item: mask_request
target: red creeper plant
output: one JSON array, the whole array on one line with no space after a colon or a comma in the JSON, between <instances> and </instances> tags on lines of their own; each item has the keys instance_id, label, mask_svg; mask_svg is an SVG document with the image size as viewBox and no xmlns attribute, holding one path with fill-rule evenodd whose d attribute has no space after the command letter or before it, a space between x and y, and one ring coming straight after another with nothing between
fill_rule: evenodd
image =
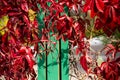
<instances>
[{"instance_id":1,"label":"red creeper plant","mask_svg":"<svg viewBox=\"0 0 120 80\"><path fill-rule=\"evenodd\" d=\"M118 0L111 0L113 1L107 0L66 0L62 1L60 0L56 1L52 0L47 0L49 1L44 1L44 6L43 4L42 7L44 10L49 12L49 13L45 18L45 22L47 27L49 24L48 20L53 19L51 20L52 22L51 27L48 27L49 30L52 31L57 40L61 38L64 40L68 39L72 44L74 46L78 46L76 50L76 54L81 53L84 55L80 58L80 63L87 73L93 73L90 71L90 67L88 67L88 62L92 62L87 60L90 60L88 59L87 58L87 54L89 54L90 45L89 44L85 39L85 38L89 39L89 38L86 34L87 31L90 27L90 39L92 34L93 37L93 33L95 36L97 31L103 31L99 34L105 35L110 38L112 37L116 39L117 41L118 42L114 42L118 45L113 45L114 41L112 43L110 42L108 43L115 47L114 48L114 50L112 47L108 47L111 48L107 50L106 54L111 54L115 56L117 54L118 54L120 46L119 45L119 31L120 33L119 26L119 20L120 19L116 18L120 16L119 12L120 6L120 1ZM103 64L107 63L107 61L102 63L101 66L98 66L96 62L96 67L100 67L97 69L101 71L98 71L103 78L107 80L108 79L114 80L114 79L118 80L119 76L120 76L119 73L119 57L116 59L114 56L113 58L109 60L109 56L106 55L107 59L108 57L108 61L111 64L106 66L111 68L108 70L104 72ZM115 70L113 69L111 73L109 74L108 74L112 67L109 65L113 65L115 64L117 66ZM67 6L68 8L68 13L67 15L64 11L64 7ZM51 2L49 6L45 6L46 3L47 5L47 2ZM98 75L97 72L96 75ZM112 39L111 40L112 42ZM94 74L94 71L93 72Z\"/></svg>"},{"instance_id":2,"label":"red creeper plant","mask_svg":"<svg viewBox=\"0 0 120 80\"><path fill-rule=\"evenodd\" d=\"M36 11L38 11L38 9L37 5L38 1L36 0L0 0L0 19L1 23L0 28L0 72L1 70L0 75L1 77L2 75L8 80L14 79L15 80L26 80L30 77L28 76L32 76L32 79L30 80L34 80L36 75L35 70L34 72L33 65L35 64L34 57L35 52L38 52L38 42L41 42L41 38L39 37L38 36L38 23L36 19ZM31 49L31 46L34 46L34 49Z\"/></svg>"},{"instance_id":3,"label":"red creeper plant","mask_svg":"<svg viewBox=\"0 0 120 80\"><path fill-rule=\"evenodd\" d=\"M107 39L110 39L109 45L104 45L108 48L105 48L106 52L107 61L103 62L100 66L96 65L99 66L94 70L97 71L96 75L102 75L103 78L107 80L119 80L120 76L119 71L120 67L119 64L120 66L119 60L120 56L116 57L117 53L118 55L120 51L119 52L120 47L119 40L119 31L120 33L119 26L120 26L119 23L118 17L120 16L119 12L120 6L120 1L118 0L86 0L86 4L84 5L84 9L83 9L85 12L89 10L90 10L91 17L96 17L96 19L94 25L95 30L103 30L103 33L107 35L109 38ZM109 55L108 57L108 54L113 56L112 57L111 59ZM112 38L113 36L114 38L114 39ZM113 67L114 65L114 69Z\"/></svg>"},{"instance_id":4,"label":"red creeper plant","mask_svg":"<svg viewBox=\"0 0 120 80\"><path fill-rule=\"evenodd\" d=\"M107 61L102 63L99 67L96 63L96 67L93 72L94 74L103 76L104 79L118 80L120 75L120 66L119 59L120 57L116 58L115 55L119 52L120 48L120 43L118 40L120 37L119 38L120 26L120 19L119 21L120 13L120 1L118 0L15 0L1 0L0 3L0 12L1 10L0 16L1 20L6 18L7 17L6 23L4 25L0 26L0 34L0 66L2 71L0 75L4 75L6 79L13 79L18 80L20 77L22 80L26 80L27 78L26 74L33 74L32 76L34 80L35 74L33 67L35 63L33 59L33 54L34 56L35 52L39 52L38 47L38 43L41 43L44 48L43 42L45 42L50 41L50 37L53 36L58 40L61 39L65 41L68 40L72 45L73 46L77 46L76 50L76 54L82 54L81 58L80 59L80 63L85 71L90 74L90 69L88 65L89 59L87 59L87 54L89 54L89 50L90 46L88 41L87 40L93 36L94 32L98 31L102 31L102 35L103 34L111 38L111 37L116 39L117 41L114 41L108 43L112 45L107 45L108 48L104 48L107 49L106 56L108 57ZM37 20L42 20L39 25L40 27L38 27L38 21L37 23L36 16L36 11L38 11L42 14L37 15L41 17ZM90 30L90 37L85 33ZM111 58L107 54L111 54L115 56ZM40 25L44 26L41 30L37 30L42 27ZM31 46L34 46L34 50L31 49ZM38 7L38 2L40 5L40 7ZM115 65L115 67L113 70L113 65ZM50 34L52 31L52 35Z\"/></svg>"}]
</instances>

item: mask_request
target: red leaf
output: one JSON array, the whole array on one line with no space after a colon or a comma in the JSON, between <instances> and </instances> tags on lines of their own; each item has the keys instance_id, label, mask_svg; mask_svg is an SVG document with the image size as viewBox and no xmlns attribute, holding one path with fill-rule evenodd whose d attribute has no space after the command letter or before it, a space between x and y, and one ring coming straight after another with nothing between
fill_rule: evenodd
<instances>
[{"instance_id":1,"label":"red leaf","mask_svg":"<svg viewBox=\"0 0 120 80\"><path fill-rule=\"evenodd\" d=\"M81 29L81 25L77 22L75 22L73 26L76 33L77 34L79 34L79 32Z\"/></svg>"},{"instance_id":2,"label":"red leaf","mask_svg":"<svg viewBox=\"0 0 120 80\"><path fill-rule=\"evenodd\" d=\"M84 29L80 23L76 22L75 22L73 26L74 30L75 30L76 34L80 34L80 31L83 31Z\"/></svg>"},{"instance_id":3,"label":"red leaf","mask_svg":"<svg viewBox=\"0 0 120 80\"><path fill-rule=\"evenodd\" d=\"M108 69L109 63L107 62L103 62L100 67L101 67L102 72L104 69L105 71L106 72L110 71Z\"/></svg>"},{"instance_id":4,"label":"red leaf","mask_svg":"<svg viewBox=\"0 0 120 80\"><path fill-rule=\"evenodd\" d=\"M38 34L37 32L33 31L33 33L32 33L35 40L38 40L39 39Z\"/></svg>"},{"instance_id":5,"label":"red leaf","mask_svg":"<svg viewBox=\"0 0 120 80\"><path fill-rule=\"evenodd\" d=\"M92 0L86 0L86 4L84 6L83 11L86 12L91 8Z\"/></svg>"},{"instance_id":6,"label":"red leaf","mask_svg":"<svg viewBox=\"0 0 120 80\"><path fill-rule=\"evenodd\" d=\"M36 43L34 47L34 51L37 51L38 54L39 48L38 43Z\"/></svg>"},{"instance_id":7,"label":"red leaf","mask_svg":"<svg viewBox=\"0 0 120 80\"><path fill-rule=\"evenodd\" d=\"M42 41L48 41L48 39L45 34L42 34L41 42Z\"/></svg>"},{"instance_id":8,"label":"red leaf","mask_svg":"<svg viewBox=\"0 0 120 80\"><path fill-rule=\"evenodd\" d=\"M103 16L101 17L103 17L102 21L105 22L107 21L110 13L110 8L108 8L110 7L106 8Z\"/></svg>"},{"instance_id":9,"label":"red leaf","mask_svg":"<svg viewBox=\"0 0 120 80\"><path fill-rule=\"evenodd\" d=\"M4 0L2 0L3 4L6 6L9 4Z\"/></svg>"},{"instance_id":10,"label":"red leaf","mask_svg":"<svg viewBox=\"0 0 120 80\"><path fill-rule=\"evenodd\" d=\"M94 0L91 5L91 9L90 16L93 18L96 14L97 10L96 5Z\"/></svg>"},{"instance_id":11,"label":"red leaf","mask_svg":"<svg viewBox=\"0 0 120 80\"><path fill-rule=\"evenodd\" d=\"M107 74L106 75L106 79L109 80L118 80L118 73L116 73L116 72L112 70L113 71L111 71Z\"/></svg>"},{"instance_id":12,"label":"red leaf","mask_svg":"<svg viewBox=\"0 0 120 80\"><path fill-rule=\"evenodd\" d=\"M111 10L112 14L111 15L113 16L111 16L114 22L117 20L115 9L112 7L111 6Z\"/></svg>"},{"instance_id":13,"label":"red leaf","mask_svg":"<svg viewBox=\"0 0 120 80\"><path fill-rule=\"evenodd\" d=\"M26 2L22 3L21 4L22 11L23 10L26 12L28 12L28 6Z\"/></svg>"},{"instance_id":14,"label":"red leaf","mask_svg":"<svg viewBox=\"0 0 120 80\"><path fill-rule=\"evenodd\" d=\"M22 14L22 12L11 12L7 14L10 16L17 16Z\"/></svg>"},{"instance_id":15,"label":"red leaf","mask_svg":"<svg viewBox=\"0 0 120 80\"><path fill-rule=\"evenodd\" d=\"M35 63L33 59L33 56L31 48L21 47L20 51L19 51L21 55L25 56L26 59L29 65L30 69L33 69L33 66Z\"/></svg>"},{"instance_id":16,"label":"red leaf","mask_svg":"<svg viewBox=\"0 0 120 80\"><path fill-rule=\"evenodd\" d=\"M91 10L90 15L91 13L91 17L94 17L98 11L103 12L104 6L104 2L101 0L86 0L86 4L84 6L83 11L86 12L89 10Z\"/></svg>"},{"instance_id":17,"label":"red leaf","mask_svg":"<svg viewBox=\"0 0 120 80\"><path fill-rule=\"evenodd\" d=\"M25 57L28 63L31 70L33 69L33 66L35 63L32 58L33 57L31 57L28 55L25 56Z\"/></svg>"},{"instance_id":18,"label":"red leaf","mask_svg":"<svg viewBox=\"0 0 120 80\"><path fill-rule=\"evenodd\" d=\"M23 17L24 22L28 25L26 26L30 27L30 25L31 27L30 22L27 16L25 14Z\"/></svg>"},{"instance_id":19,"label":"red leaf","mask_svg":"<svg viewBox=\"0 0 120 80\"><path fill-rule=\"evenodd\" d=\"M79 48L76 48L76 54L77 56L80 52Z\"/></svg>"},{"instance_id":20,"label":"red leaf","mask_svg":"<svg viewBox=\"0 0 120 80\"><path fill-rule=\"evenodd\" d=\"M72 26L69 31L67 33L67 37L68 39L71 38L73 29Z\"/></svg>"},{"instance_id":21,"label":"red leaf","mask_svg":"<svg viewBox=\"0 0 120 80\"><path fill-rule=\"evenodd\" d=\"M77 12L78 12L78 8L77 5L72 5L73 10Z\"/></svg>"},{"instance_id":22,"label":"red leaf","mask_svg":"<svg viewBox=\"0 0 120 80\"><path fill-rule=\"evenodd\" d=\"M117 52L115 47L111 44L108 44L106 48L104 49L107 50L106 55L111 54L112 54L112 57L115 58Z\"/></svg>"},{"instance_id":23,"label":"red leaf","mask_svg":"<svg viewBox=\"0 0 120 80\"><path fill-rule=\"evenodd\" d=\"M104 62L101 64L101 68L102 72L106 75L102 76L107 80L118 80L119 69L116 63L118 62L113 61L115 62L110 62L106 61L108 62Z\"/></svg>"},{"instance_id":24,"label":"red leaf","mask_svg":"<svg viewBox=\"0 0 120 80\"><path fill-rule=\"evenodd\" d=\"M87 63L86 56L81 56L80 61L80 63L84 70L87 71L88 70Z\"/></svg>"},{"instance_id":25,"label":"red leaf","mask_svg":"<svg viewBox=\"0 0 120 80\"><path fill-rule=\"evenodd\" d=\"M97 9L101 12L103 12L104 6L104 4L102 0L95 0L95 2Z\"/></svg>"},{"instance_id":26,"label":"red leaf","mask_svg":"<svg viewBox=\"0 0 120 80\"><path fill-rule=\"evenodd\" d=\"M5 33L2 37L2 43L5 43L5 45L8 41L8 33Z\"/></svg>"},{"instance_id":27,"label":"red leaf","mask_svg":"<svg viewBox=\"0 0 120 80\"><path fill-rule=\"evenodd\" d=\"M11 36L11 40L13 44L16 44L17 39L16 38L12 33Z\"/></svg>"},{"instance_id":28,"label":"red leaf","mask_svg":"<svg viewBox=\"0 0 120 80\"><path fill-rule=\"evenodd\" d=\"M64 20L66 18L65 14L64 16L61 16L57 19L61 20Z\"/></svg>"},{"instance_id":29,"label":"red leaf","mask_svg":"<svg viewBox=\"0 0 120 80\"><path fill-rule=\"evenodd\" d=\"M36 20L34 20L33 25L36 29L38 26L38 21Z\"/></svg>"}]
</instances>

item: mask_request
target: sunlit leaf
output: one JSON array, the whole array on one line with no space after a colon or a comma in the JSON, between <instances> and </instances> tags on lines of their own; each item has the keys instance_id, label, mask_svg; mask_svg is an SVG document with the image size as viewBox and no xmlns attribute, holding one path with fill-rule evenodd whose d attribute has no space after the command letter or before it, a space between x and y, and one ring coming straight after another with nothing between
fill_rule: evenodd
<instances>
[{"instance_id":1,"label":"sunlit leaf","mask_svg":"<svg viewBox=\"0 0 120 80\"><path fill-rule=\"evenodd\" d=\"M36 12L31 9L29 9L28 12L28 14L30 21L34 21L34 20L36 16Z\"/></svg>"},{"instance_id":2,"label":"sunlit leaf","mask_svg":"<svg viewBox=\"0 0 120 80\"><path fill-rule=\"evenodd\" d=\"M80 61L80 63L84 70L87 72L88 69L86 57L85 56L81 56Z\"/></svg>"},{"instance_id":3,"label":"sunlit leaf","mask_svg":"<svg viewBox=\"0 0 120 80\"><path fill-rule=\"evenodd\" d=\"M6 26L7 26L7 25L9 18L7 14L5 17L4 15L1 19L0 17L0 30L0 34L3 35L5 34L5 31L3 30L1 30L2 29Z\"/></svg>"}]
</instances>

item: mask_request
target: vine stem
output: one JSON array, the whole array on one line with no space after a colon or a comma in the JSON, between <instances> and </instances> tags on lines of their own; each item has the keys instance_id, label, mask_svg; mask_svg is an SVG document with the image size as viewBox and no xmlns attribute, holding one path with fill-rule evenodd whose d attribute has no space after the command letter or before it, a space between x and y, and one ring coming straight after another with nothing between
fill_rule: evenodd
<instances>
[{"instance_id":1,"label":"vine stem","mask_svg":"<svg viewBox=\"0 0 120 80\"><path fill-rule=\"evenodd\" d=\"M90 39L94 38L93 37L94 25L95 19L94 17L92 24L92 26L90 34Z\"/></svg>"}]
</instances>

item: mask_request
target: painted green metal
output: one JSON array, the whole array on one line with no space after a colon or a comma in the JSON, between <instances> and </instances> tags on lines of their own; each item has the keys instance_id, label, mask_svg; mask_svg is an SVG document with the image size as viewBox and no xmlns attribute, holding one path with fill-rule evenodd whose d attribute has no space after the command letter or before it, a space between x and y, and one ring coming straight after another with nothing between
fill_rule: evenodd
<instances>
[{"instance_id":1,"label":"painted green metal","mask_svg":"<svg viewBox=\"0 0 120 80\"><path fill-rule=\"evenodd\" d=\"M38 80L45 80L46 77L45 72L45 55L43 54L41 59L39 54L38 57L38 62L37 60L38 64Z\"/></svg>"},{"instance_id":2,"label":"painted green metal","mask_svg":"<svg viewBox=\"0 0 120 80\"><path fill-rule=\"evenodd\" d=\"M55 47L53 44L51 44L52 48L52 52L49 53L48 58L48 66L47 64L48 68L48 72L47 70L48 74L48 80L54 80L52 79L57 80L58 80L58 74L59 76L58 71L58 41L56 41L54 37L51 37L51 40L57 43Z\"/></svg>"},{"instance_id":3,"label":"painted green metal","mask_svg":"<svg viewBox=\"0 0 120 80\"><path fill-rule=\"evenodd\" d=\"M58 61L59 57L58 55L59 53L59 41L56 41L56 43L57 43L55 47L54 46L53 44L53 51L48 54L47 59L48 60L47 63L47 77L46 74L46 68L45 63L46 63L45 59L46 61L45 57L45 53L44 53L42 58L40 58L42 59L38 58L38 80L46 80L46 76L47 78L47 80L60 80L59 77L60 77L59 70L60 70L59 67L60 69L59 64L59 59ZM69 79L68 76L69 67L67 66L69 66L68 57L68 41L65 42L61 41L61 80L68 80ZM51 38L52 40L54 39L52 38Z\"/></svg>"},{"instance_id":4,"label":"painted green metal","mask_svg":"<svg viewBox=\"0 0 120 80\"><path fill-rule=\"evenodd\" d=\"M61 60L62 66L61 65L62 69L62 80L69 80L69 73L68 75L69 71L69 62L68 55L69 51L69 47L68 43L69 45L68 41L65 42L61 41L61 53L62 55L61 56L62 60L61 58L62 62Z\"/></svg>"},{"instance_id":5,"label":"painted green metal","mask_svg":"<svg viewBox=\"0 0 120 80\"><path fill-rule=\"evenodd\" d=\"M45 71L46 73L45 68L45 60L46 56L45 53L41 53L41 55L38 55L37 58L38 70L38 80L46 80L46 78ZM43 48L39 45L41 50L43 50Z\"/></svg>"}]
</instances>

